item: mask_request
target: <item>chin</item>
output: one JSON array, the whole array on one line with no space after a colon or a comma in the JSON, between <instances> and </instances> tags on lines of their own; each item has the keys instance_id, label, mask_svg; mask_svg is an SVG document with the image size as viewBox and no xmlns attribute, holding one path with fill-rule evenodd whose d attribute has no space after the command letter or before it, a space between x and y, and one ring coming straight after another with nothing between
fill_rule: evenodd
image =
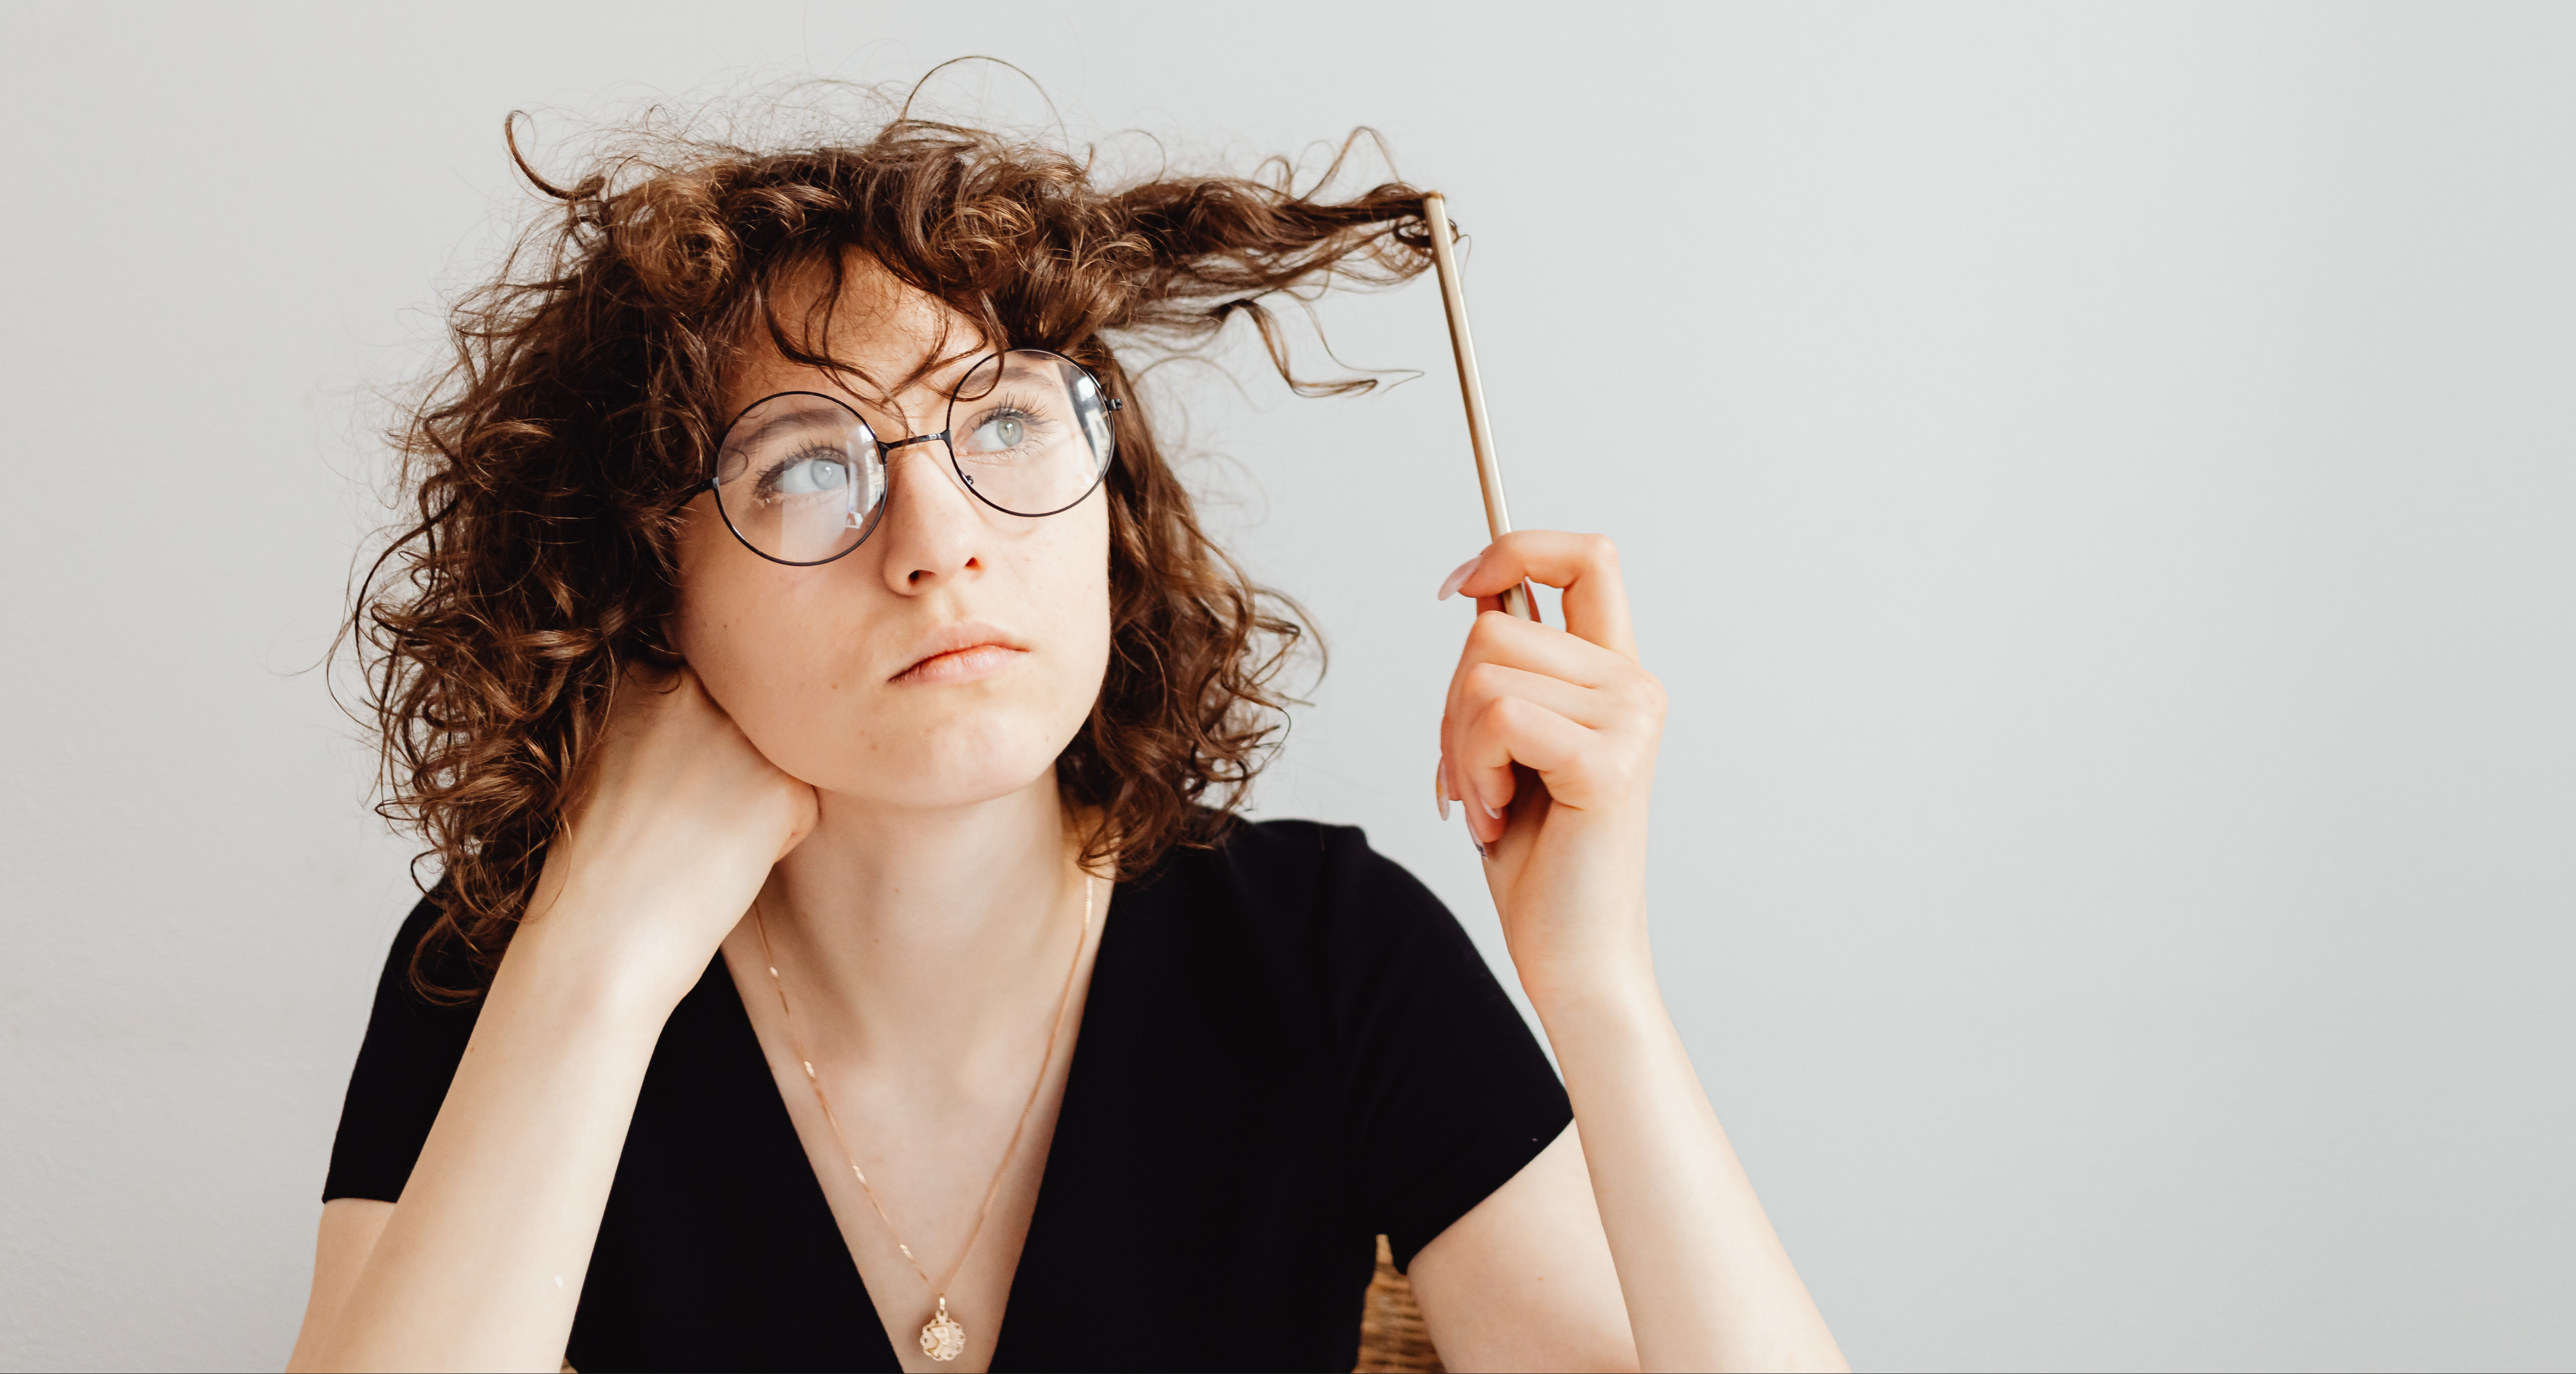
<instances>
[{"instance_id":1,"label":"chin","mask_svg":"<svg viewBox=\"0 0 2576 1374\"><path fill-rule=\"evenodd\" d=\"M933 810L972 805L1014 793L1049 775L1081 722L1065 728L1008 710L984 710L910 729L884 722L846 736L856 747L811 760L811 772L782 764L790 774L820 790L892 808Z\"/></svg>"}]
</instances>

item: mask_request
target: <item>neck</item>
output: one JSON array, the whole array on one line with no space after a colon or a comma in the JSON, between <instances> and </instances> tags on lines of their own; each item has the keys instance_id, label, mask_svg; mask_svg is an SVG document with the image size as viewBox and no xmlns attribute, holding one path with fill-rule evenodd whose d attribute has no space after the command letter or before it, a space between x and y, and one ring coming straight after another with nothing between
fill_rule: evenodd
<instances>
[{"instance_id":1,"label":"neck","mask_svg":"<svg viewBox=\"0 0 2576 1374\"><path fill-rule=\"evenodd\" d=\"M1052 1010L1078 947L1084 882L1055 780L1049 775L1020 790L966 807L897 811L822 792L815 829L774 871L760 898L763 921L812 1053L840 1062L899 1063L928 1076L972 1074L987 1060L1024 1056L1029 1011L1040 1003Z\"/></svg>"}]
</instances>

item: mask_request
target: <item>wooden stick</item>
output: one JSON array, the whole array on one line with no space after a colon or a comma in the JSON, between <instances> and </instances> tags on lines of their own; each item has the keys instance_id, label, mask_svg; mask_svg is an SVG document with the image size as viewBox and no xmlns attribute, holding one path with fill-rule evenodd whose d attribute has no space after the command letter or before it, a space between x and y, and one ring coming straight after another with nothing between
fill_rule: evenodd
<instances>
[{"instance_id":1,"label":"wooden stick","mask_svg":"<svg viewBox=\"0 0 2576 1374\"><path fill-rule=\"evenodd\" d=\"M1447 217L1444 196L1437 192L1425 194L1423 205L1467 416L1469 435L1491 537L1498 539L1512 528L1482 391L1454 249L1454 229ZM1502 605L1509 614L1536 621L1535 603L1525 583L1517 583L1502 594Z\"/></svg>"}]
</instances>

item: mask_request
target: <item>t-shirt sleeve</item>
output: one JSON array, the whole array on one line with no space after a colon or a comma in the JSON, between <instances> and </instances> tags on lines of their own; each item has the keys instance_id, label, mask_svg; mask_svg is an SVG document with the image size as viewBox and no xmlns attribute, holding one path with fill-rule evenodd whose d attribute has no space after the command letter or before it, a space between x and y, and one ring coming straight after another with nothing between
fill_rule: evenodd
<instances>
[{"instance_id":1,"label":"t-shirt sleeve","mask_svg":"<svg viewBox=\"0 0 2576 1374\"><path fill-rule=\"evenodd\" d=\"M1336 949L1332 961L1355 1201L1374 1229L1386 1235L1397 1267L1406 1269L1419 1250L1516 1174L1563 1131L1573 1118L1564 1086L1524 1020L1455 916L1407 870L1369 848L1360 830L1330 828L1320 914Z\"/></svg>"},{"instance_id":2,"label":"t-shirt sleeve","mask_svg":"<svg viewBox=\"0 0 2576 1374\"><path fill-rule=\"evenodd\" d=\"M411 954L438 915L434 901L424 897L398 931L378 983L370 1019L347 1090L323 1192L324 1201L346 1197L398 1201L458 1067L479 1012L479 1001L455 1007L425 1000L410 984Z\"/></svg>"}]
</instances>

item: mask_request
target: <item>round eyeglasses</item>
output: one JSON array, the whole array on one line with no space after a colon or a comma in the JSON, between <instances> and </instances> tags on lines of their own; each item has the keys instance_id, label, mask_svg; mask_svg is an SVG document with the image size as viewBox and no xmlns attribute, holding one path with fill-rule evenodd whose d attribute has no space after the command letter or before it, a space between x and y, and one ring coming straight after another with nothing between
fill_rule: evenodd
<instances>
[{"instance_id":1,"label":"round eyeglasses","mask_svg":"<svg viewBox=\"0 0 2576 1374\"><path fill-rule=\"evenodd\" d=\"M1103 479L1115 454L1111 413L1121 408L1088 369L1051 351L1023 349L988 356L972 366L951 393L943 430L882 442L854 409L835 397L801 390L776 394L750 404L727 427L707 483L729 528L748 549L776 563L810 567L845 556L871 535L889 499L888 454L912 444L943 443L966 490L994 510L1033 519L1078 505Z\"/></svg>"}]
</instances>

